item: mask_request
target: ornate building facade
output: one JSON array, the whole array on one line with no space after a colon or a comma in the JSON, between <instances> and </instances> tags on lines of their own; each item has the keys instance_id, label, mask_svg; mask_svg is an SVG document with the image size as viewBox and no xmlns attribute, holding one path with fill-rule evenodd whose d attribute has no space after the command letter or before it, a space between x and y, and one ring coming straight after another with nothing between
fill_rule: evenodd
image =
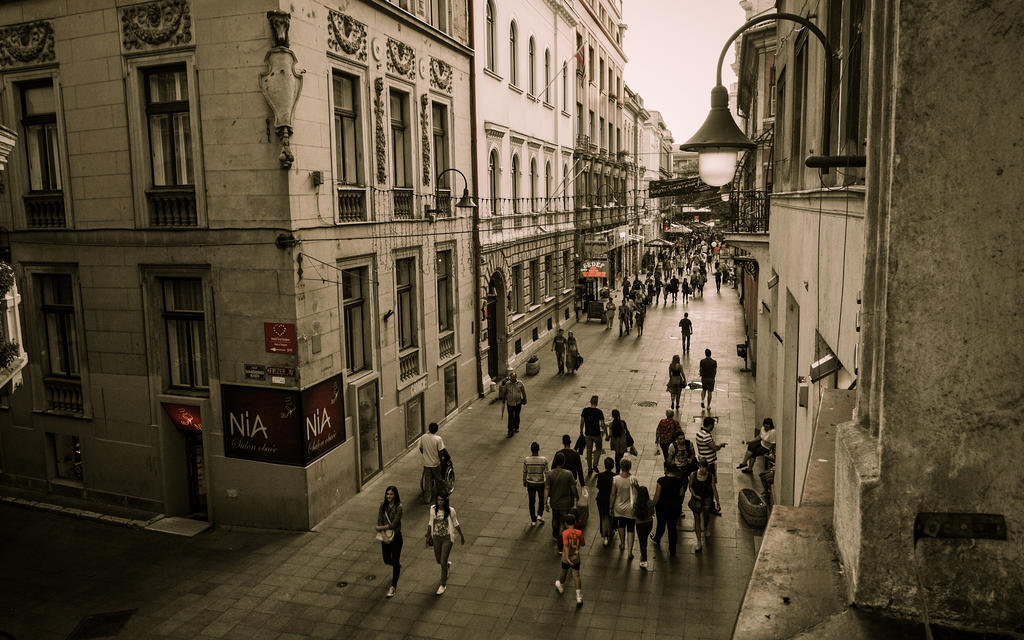
<instances>
[{"instance_id":1,"label":"ornate building facade","mask_svg":"<svg viewBox=\"0 0 1024 640\"><path fill-rule=\"evenodd\" d=\"M626 25L622 20L622 0L579 0L578 7L580 17L576 35L576 49L579 53L575 68L576 103L574 109L576 140L574 156L575 198L577 267L592 266L605 276L581 278L577 288L578 296L595 299L602 286L614 288L622 276L630 238L627 214L628 207L626 147L623 137L626 99L623 75L627 60L624 48Z\"/></svg>"},{"instance_id":2,"label":"ornate building facade","mask_svg":"<svg viewBox=\"0 0 1024 640\"><path fill-rule=\"evenodd\" d=\"M483 305L479 308L481 381L501 380L507 368L521 364L550 339L558 328L575 321L573 306L575 277L573 195L577 182L573 162L573 130L572 111L576 96L574 55L579 17L570 0L529 0L515 4L487 0L474 18L474 40L476 44L477 172L480 178L480 288Z\"/></svg>"},{"instance_id":3,"label":"ornate building facade","mask_svg":"<svg viewBox=\"0 0 1024 640\"><path fill-rule=\"evenodd\" d=\"M160 0L129 5L112 0L84 5L9 2L0 7L3 119L27 141L12 157L0 224L12 230L10 247L22 291L29 361L24 386L0 412L0 482L43 494L231 524L309 529L417 440L427 424L455 413L477 395L474 303L472 217L450 194L463 186L449 167L471 174L470 46L468 2L391 3L378 0L344 5L311 0L228 3L212 0Z\"/></svg>"}]
</instances>

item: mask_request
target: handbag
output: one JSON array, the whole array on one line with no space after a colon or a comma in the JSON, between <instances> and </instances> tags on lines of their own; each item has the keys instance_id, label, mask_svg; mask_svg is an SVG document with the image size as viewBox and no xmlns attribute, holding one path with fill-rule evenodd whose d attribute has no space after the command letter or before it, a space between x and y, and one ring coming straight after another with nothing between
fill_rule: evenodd
<instances>
[{"instance_id":1,"label":"handbag","mask_svg":"<svg viewBox=\"0 0 1024 640\"><path fill-rule=\"evenodd\" d=\"M385 543L390 543L394 540L395 530L388 528L381 531L376 531L375 540ZM384 515L389 526L391 523L389 517L385 509Z\"/></svg>"},{"instance_id":2,"label":"handbag","mask_svg":"<svg viewBox=\"0 0 1024 640\"><path fill-rule=\"evenodd\" d=\"M576 363L576 368L578 368L583 364L584 360L583 356L579 354L577 354Z\"/></svg>"}]
</instances>

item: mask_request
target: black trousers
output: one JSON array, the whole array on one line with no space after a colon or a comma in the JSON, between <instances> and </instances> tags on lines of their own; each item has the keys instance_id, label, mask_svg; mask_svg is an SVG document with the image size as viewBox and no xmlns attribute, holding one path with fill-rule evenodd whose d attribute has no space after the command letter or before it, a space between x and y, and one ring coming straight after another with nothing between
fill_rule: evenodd
<instances>
[{"instance_id":1,"label":"black trousers","mask_svg":"<svg viewBox=\"0 0 1024 640\"><path fill-rule=\"evenodd\" d=\"M530 512L531 521L535 522L537 518L543 516L544 510L543 493L544 495L544 485L540 484L527 484L529 512Z\"/></svg>"},{"instance_id":2,"label":"black trousers","mask_svg":"<svg viewBox=\"0 0 1024 640\"><path fill-rule=\"evenodd\" d=\"M678 521L681 513L681 509L674 509L672 510L656 510L657 520L657 524L654 536L655 542L660 542L663 535L667 532L668 538L668 548L671 555L676 553L678 534Z\"/></svg>"},{"instance_id":3,"label":"black trousers","mask_svg":"<svg viewBox=\"0 0 1024 640\"><path fill-rule=\"evenodd\" d=\"M511 434L515 431L518 431L520 422L521 405L507 405L508 421L508 433Z\"/></svg>"},{"instance_id":4,"label":"black trousers","mask_svg":"<svg viewBox=\"0 0 1024 640\"><path fill-rule=\"evenodd\" d=\"M381 543L382 554L384 563L391 566L393 572L391 584L392 587L397 587L401 568L400 559L403 543L401 531L396 531L391 543Z\"/></svg>"}]
</instances>

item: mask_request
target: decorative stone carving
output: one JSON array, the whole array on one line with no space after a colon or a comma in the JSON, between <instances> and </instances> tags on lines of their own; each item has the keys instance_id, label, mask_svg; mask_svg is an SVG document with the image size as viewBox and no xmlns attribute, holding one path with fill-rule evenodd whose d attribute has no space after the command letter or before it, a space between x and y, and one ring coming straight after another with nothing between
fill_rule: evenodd
<instances>
[{"instance_id":1,"label":"decorative stone carving","mask_svg":"<svg viewBox=\"0 0 1024 640\"><path fill-rule=\"evenodd\" d=\"M142 50L163 46L176 46L192 43L190 7L187 0L158 0L151 2L128 6L120 9L122 33L122 44L125 51Z\"/></svg>"},{"instance_id":2,"label":"decorative stone carving","mask_svg":"<svg viewBox=\"0 0 1024 640\"><path fill-rule=\"evenodd\" d=\"M382 96L384 86L384 82L382 78L376 78L374 83L375 95L374 101L375 117L375 149L377 173L377 181L382 184L386 183L387 176L386 171L386 156L385 137L383 120L384 116L384 104Z\"/></svg>"},{"instance_id":3,"label":"decorative stone carving","mask_svg":"<svg viewBox=\"0 0 1024 640\"><path fill-rule=\"evenodd\" d=\"M422 157L421 157L423 185L430 187L430 182L431 152L430 148L431 144L431 134L429 107L429 98L427 94L420 95L421 110L420 119Z\"/></svg>"},{"instance_id":4,"label":"decorative stone carving","mask_svg":"<svg viewBox=\"0 0 1024 640\"><path fill-rule=\"evenodd\" d=\"M335 53L342 54L353 57L362 62L367 62L367 30L366 25L340 12L329 10L327 27L328 35L327 43L329 50Z\"/></svg>"},{"instance_id":5,"label":"decorative stone carving","mask_svg":"<svg viewBox=\"0 0 1024 640\"><path fill-rule=\"evenodd\" d=\"M452 66L442 60L430 56L430 86L451 95L453 90L453 70Z\"/></svg>"},{"instance_id":6,"label":"decorative stone carving","mask_svg":"<svg viewBox=\"0 0 1024 640\"><path fill-rule=\"evenodd\" d=\"M415 80L416 59L415 52L413 48L399 41L388 38L386 47L387 53L387 70L410 80Z\"/></svg>"},{"instance_id":7,"label":"decorative stone carving","mask_svg":"<svg viewBox=\"0 0 1024 640\"><path fill-rule=\"evenodd\" d=\"M375 60L379 62L383 60L384 54L384 46L380 38L378 37L372 39L371 43L372 53ZM379 64L378 67L379 70Z\"/></svg>"},{"instance_id":8,"label":"decorative stone carving","mask_svg":"<svg viewBox=\"0 0 1024 640\"><path fill-rule=\"evenodd\" d=\"M53 27L51 21L39 21L14 25L0 29L0 68L8 68L20 65L50 62L55 60Z\"/></svg>"},{"instance_id":9,"label":"decorative stone carving","mask_svg":"<svg viewBox=\"0 0 1024 640\"><path fill-rule=\"evenodd\" d=\"M272 11L268 11L266 15L272 31L275 42L275 47L290 48L289 39L290 13L278 10Z\"/></svg>"},{"instance_id":10,"label":"decorative stone carving","mask_svg":"<svg viewBox=\"0 0 1024 640\"><path fill-rule=\"evenodd\" d=\"M295 160L290 148L290 139L293 132L292 123L295 105L302 87L302 72L296 71L297 60L293 52L285 46L272 47L265 56L266 70L260 73L260 88L274 115L274 127L281 141L279 160L282 168L289 169ZM266 15L271 25L276 43L288 42L288 22L291 15L284 12L272 11Z\"/></svg>"}]
</instances>

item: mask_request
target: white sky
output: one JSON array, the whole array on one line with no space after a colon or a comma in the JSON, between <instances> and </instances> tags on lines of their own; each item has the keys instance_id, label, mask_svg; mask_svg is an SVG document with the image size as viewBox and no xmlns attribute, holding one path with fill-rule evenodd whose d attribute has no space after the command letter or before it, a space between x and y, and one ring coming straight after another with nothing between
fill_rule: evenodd
<instances>
[{"instance_id":1,"label":"white sky","mask_svg":"<svg viewBox=\"0 0 1024 640\"><path fill-rule=\"evenodd\" d=\"M628 26L625 36L625 52L629 60L624 74L626 84L643 97L646 108L660 111L677 144L685 142L702 124L710 109L710 92L715 83L715 68L718 56L727 38L745 22L745 16L737 0L623 0L624 21ZM727 87L736 80L730 66L735 55L730 50L723 65L723 84Z\"/></svg>"}]
</instances>

